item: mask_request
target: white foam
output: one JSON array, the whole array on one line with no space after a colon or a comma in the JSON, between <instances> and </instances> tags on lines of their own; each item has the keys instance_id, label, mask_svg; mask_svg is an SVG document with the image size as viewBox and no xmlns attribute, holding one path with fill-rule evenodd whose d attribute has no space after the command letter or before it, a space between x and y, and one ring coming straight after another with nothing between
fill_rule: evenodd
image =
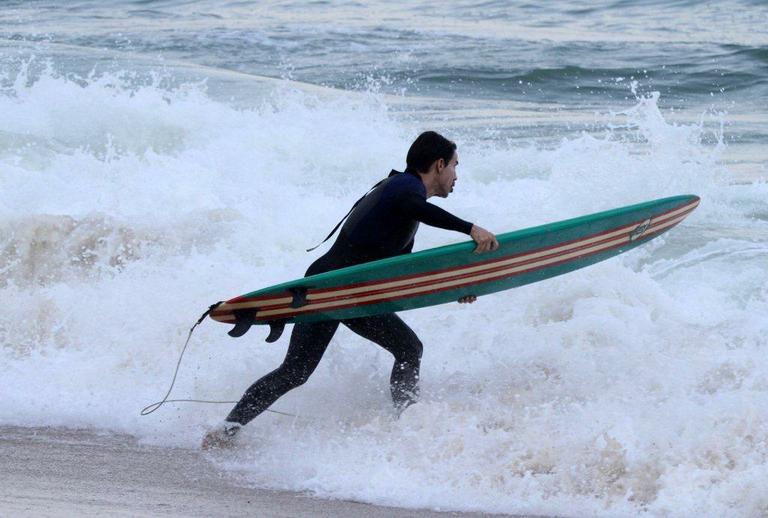
<instances>
[{"instance_id":1,"label":"white foam","mask_svg":"<svg viewBox=\"0 0 768 518\"><path fill-rule=\"evenodd\" d=\"M762 360L768 334L768 285L765 259L766 219L759 219L766 184L730 185L718 160L723 147L701 145L706 126L670 124L651 96L626 113L612 116L621 129L564 140L556 149L492 144L479 138L459 139L459 180L453 197L438 204L497 233L671 194L702 194L702 205L680 227L636 252L562 277L481 299L472 306L446 305L402 314L424 341L423 401L394 420L387 385L391 360L385 352L342 329L312 379L275 406L300 418L264 414L245 429L240 449L215 461L255 484L380 503L497 512L593 515L758 515L768 509L765 493L768 370ZM128 432L156 444L196 447L203 430L223 418L228 406L168 406L145 418L138 411L162 395L190 324L211 302L301 275L313 257L302 250L318 241L364 190L393 168L402 167L409 142L421 128L417 116L393 115L380 97L341 97L320 101L312 94L277 89L248 109L209 97L201 86L168 91L156 84L129 88L113 75L78 83L46 73L40 79L18 81L0 96L0 183L0 291L5 308L0 318L2 424L96 427ZM287 339L267 346L259 328L238 341L225 336L225 327L207 320L194 335L173 396L236 400L250 383L280 363ZM462 240L462 236L422 227L417 249Z\"/></svg>"}]
</instances>

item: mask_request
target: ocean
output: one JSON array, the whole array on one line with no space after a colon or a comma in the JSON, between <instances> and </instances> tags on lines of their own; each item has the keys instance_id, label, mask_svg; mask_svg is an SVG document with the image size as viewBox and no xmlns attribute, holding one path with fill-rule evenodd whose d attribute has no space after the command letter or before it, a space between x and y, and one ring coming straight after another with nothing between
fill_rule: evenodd
<instances>
[{"instance_id":1,"label":"ocean","mask_svg":"<svg viewBox=\"0 0 768 518\"><path fill-rule=\"evenodd\" d=\"M71 2L3 1L0 12L0 425L69 427L134 435L144 444L196 449L204 431L222 420L231 405L169 404L147 417L138 412L164 395L189 328L210 303L300 276L328 245L308 254L359 197L392 169L403 169L409 143L423 130L438 130L459 144L458 182L451 197L434 203L497 234L665 196L696 193L703 202L681 225L636 251L567 275L480 299L472 305L444 305L401 313L424 343L421 400L396 419L389 398L390 355L346 330L339 330L313 378L272 407L291 416L267 412L248 425L235 452L209 456L216 468L255 487L306 492L319 496L414 508L564 516L768 516L768 6L764 1L611 1L526 3L468 0L447 3L362 1L87 0ZM171 397L235 401L252 382L281 363L288 340L264 344L262 328L233 340L222 325L207 320L194 332ZM416 250L466 240L466 236L423 226L416 239Z\"/></svg>"}]
</instances>

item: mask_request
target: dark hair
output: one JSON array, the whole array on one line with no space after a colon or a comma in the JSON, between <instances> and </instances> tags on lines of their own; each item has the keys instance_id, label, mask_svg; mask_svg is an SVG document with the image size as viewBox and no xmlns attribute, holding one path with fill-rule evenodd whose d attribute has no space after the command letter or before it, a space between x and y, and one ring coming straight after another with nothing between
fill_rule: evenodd
<instances>
[{"instance_id":1,"label":"dark hair","mask_svg":"<svg viewBox=\"0 0 768 518\"><path fill-rule=\"evenodd\" d=\"M454 142L433 131L426 131L417 137L408 151L406 161L407 167L406 171L422 173L426 173L434 162L441 158L447 163L452 159L457 147Z\"/></svg>"}]
</instances>

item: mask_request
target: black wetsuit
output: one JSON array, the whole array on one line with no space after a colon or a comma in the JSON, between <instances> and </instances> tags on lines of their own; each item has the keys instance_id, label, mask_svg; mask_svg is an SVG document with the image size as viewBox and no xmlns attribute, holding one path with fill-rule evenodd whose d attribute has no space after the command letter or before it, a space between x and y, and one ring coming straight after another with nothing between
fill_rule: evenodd
<instances>
[{"instance_id":1,"label":"black wetsuit","mask_svg":"<svg viewBox=\"0 0 768 518\"><path fill-rule=\"evenodd\" d=\"M305 383L318 365L340 322L359 335L376 343L391 353L395 360L390 380L392 398L397 406L404 407L415 401L418 394L418 381L422 344L414 332L394 313L345 320L295 324L285 359L279 367L256 382L249 388L228 416L227 421L245 424L261 413L288 391ZM371 191L352 211L330 250L311 265L305 275L312 275L344 267L411 252L419 222L445 229L470 234L471 224L426 201L426 190L418 173L393 171L390 176Z\"/></svg>"}]
</instances>

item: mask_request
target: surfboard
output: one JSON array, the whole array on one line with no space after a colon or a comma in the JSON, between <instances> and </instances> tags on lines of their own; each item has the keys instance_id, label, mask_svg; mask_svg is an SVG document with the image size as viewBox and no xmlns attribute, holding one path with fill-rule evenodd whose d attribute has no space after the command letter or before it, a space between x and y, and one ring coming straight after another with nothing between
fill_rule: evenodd
<instances>
[{"instance_id":1,"label":"surfboard","mask_svg":"<svg viewBox=\"0 0 768 518\"><path fill-rule=\"evenodd\" d=\"M286 323L350 319L453 302L464 296L480 296L529 284L580 269L630 250L662 234L679 223L699 205L699 196L681 195L642 203L497 235L499 249L483 254L474 254L475 242L469 241L402 255L344 268L287 282L248 293L211 307L210 317L219 322L236 325L228 334L241 337L252 325L267 324L272 328L266 341L277 341Z\"/></svg>"}]
</instances>

